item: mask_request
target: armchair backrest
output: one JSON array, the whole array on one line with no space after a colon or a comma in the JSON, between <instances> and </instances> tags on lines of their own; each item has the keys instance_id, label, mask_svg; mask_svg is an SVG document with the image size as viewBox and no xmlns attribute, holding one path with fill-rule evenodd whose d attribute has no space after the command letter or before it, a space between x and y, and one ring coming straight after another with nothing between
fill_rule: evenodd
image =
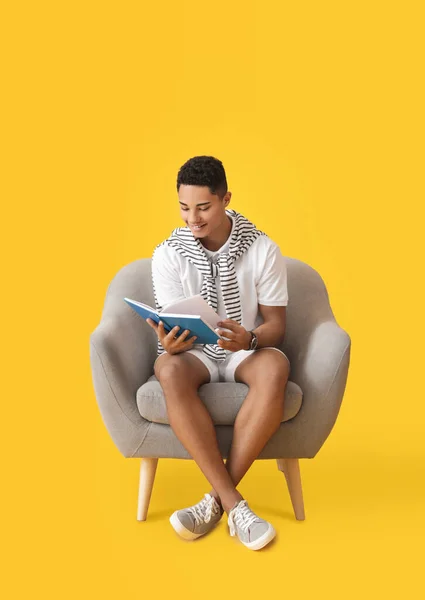
<instances>
[{"instance_id":1,"label":"armchair backrest","mask_svg":"<svg viewBox=\"0 0 425 600\"><path fill-rule=\"evenodd\" d=\"M335 320L324 281L317 271L307 264L298 259L285 257L288 277L288 292L289 300L287 308L287 316L285 336L281 349L287 354L289 359L298 358L293 354L300 351L303 346L302 342L314 327L322 322ZM133 318L141 320L124 301L123 297L129 297L155 307L152 284L151 267L151 258L145 258L136 260L121 268L110 283L107 291L102 314L102 319L110 317L123 316L133 313ZM152 354L156 345L156 338L152 331Z\"/></svg>"}]
</instances>

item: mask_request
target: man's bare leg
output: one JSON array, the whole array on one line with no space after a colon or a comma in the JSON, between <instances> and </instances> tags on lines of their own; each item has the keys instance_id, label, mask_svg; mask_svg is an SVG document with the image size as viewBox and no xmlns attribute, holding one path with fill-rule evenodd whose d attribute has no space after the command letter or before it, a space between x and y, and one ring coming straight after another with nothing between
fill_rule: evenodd
<instances>
[{"instance_id":1,"label":"man's bare leg","mask_svg":"<svg viewBox=\"0 0 425 600\"><path fill-rule=\"evenodd\" d=\"M243 498L237 490L224 463L218 445L215 429L210 415L197 392L199 387L210 380L208 369L197 357L187 353L172 355L165 353L158 358L155 367L155 374L159 380L164 393L170 425L178 438L198 465L211 485L216 490L225 511L229 512L234 505Z\"/></svg>"},{"instance_id":2,"label":"man's bare leg","mask_svg":"<svg viewBox=\"0 0 425 600\"><path fill-rule=\"evenodd\" d=\"M235 375L236 381L246 383L250 389L239 412L235 421L232 443L228 458L225 466L235 486L239 483L268 441L280 426L283 414L283 405L285 390L290 368L288 361L279 353L274 350L265 349L251 355L240 364L236 370ZM209 492L219 500L220 496L219 491L214 488Z\"/></svg>"}]
</instances>

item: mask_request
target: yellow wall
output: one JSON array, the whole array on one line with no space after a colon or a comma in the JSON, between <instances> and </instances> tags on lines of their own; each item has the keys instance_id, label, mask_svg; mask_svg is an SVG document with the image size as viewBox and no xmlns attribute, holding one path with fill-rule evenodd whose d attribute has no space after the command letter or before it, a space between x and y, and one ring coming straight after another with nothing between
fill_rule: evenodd
<instances>
[{"instance_id":1,"label":"yellow wall","mask_svg":"<svg viewBox=\"0 0 425 600\"><path fill-rule=\"evenodd\" d=\"M103 598L171 597L206 598L267 595L334 598L420 596L419 550L424 532L423 354L423 143L423 22L419 2L252 2L95 2L11 4L2 17L3 92L1 181L3 358L2 392L3 520L7 598L90 598L96 592ZM208 487L193 462L161 461L148 522L136 523L138 461L124 460L109 438L96 404L89 365L89 336L99 321L107 285L121 266L152 253L153 248L180 224L175 183L178 168L191 156L210 153L224 162L232 195L231 207L243 213L280 245L283 254L309 263L324 277L337 321L352 337L352 357L346 393L335 429L315 460L301 462L307 519L296 523L282 477L271 462L256 463L240 487L255 509L274 523L280 537L267 552L253 553L229 539L224 521L215 533L190 546L176 538L167 520L171 511L196 502Z\"/></svg>"}]
</instances>

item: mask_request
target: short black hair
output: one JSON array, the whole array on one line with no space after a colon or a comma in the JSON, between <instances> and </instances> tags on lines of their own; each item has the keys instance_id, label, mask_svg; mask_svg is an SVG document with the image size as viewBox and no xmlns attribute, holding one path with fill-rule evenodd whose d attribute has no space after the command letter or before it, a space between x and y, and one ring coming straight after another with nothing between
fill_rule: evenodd
<instances>
[{"instance_id":1,"label":"short black hair","mask_svg":"<svg viewBox=\"0 0 425 600\"><path fill-rule=\"evenodd\" d=\"M212 194L217 194L222 200L228 189L226 175L222 162L218 159L212 156L196 156L191 158L182 165L178 173L177 180L177 193L181 184L188 185L207 186Z\"/></svg>"}]
</instances>

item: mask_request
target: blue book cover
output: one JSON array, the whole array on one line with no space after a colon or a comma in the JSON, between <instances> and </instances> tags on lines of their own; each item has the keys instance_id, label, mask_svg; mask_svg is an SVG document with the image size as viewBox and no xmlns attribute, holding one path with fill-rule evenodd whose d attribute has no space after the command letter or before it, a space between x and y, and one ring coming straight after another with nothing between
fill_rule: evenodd
<instances>
[{"instance_id":1,"label":"blue book cover","mask_svg":"<svg viewBox=\"0 0 425 600\"><path fill-rule=\"evenodd\" d=\"M145 320L149 318L157 324L161 320L164 324L164 329L168 332L176 326L181 328L177 333L178 336L185 330L189 330L190 333L186 336L186 340L195 335L198 337L193 344L216 344L219 339L223 339L214 330L211 326L204 321L200 315L177 314L164 312L158 312L150 306L128 298L124 298L128 305Z\"/></svg>"}]
</instances>

